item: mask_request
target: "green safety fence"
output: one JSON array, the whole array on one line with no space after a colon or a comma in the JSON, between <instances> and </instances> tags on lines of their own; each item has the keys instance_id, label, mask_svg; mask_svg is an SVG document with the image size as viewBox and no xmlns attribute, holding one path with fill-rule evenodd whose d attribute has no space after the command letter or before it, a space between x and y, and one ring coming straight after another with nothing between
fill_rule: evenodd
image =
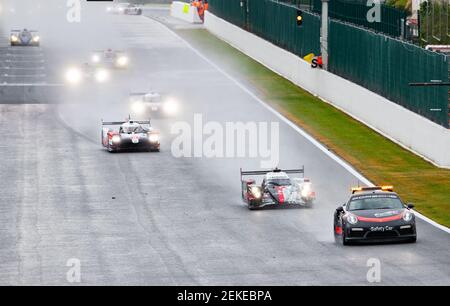
<instances>
[{"instance_id":1,"label":"green safety fence","mask_svg":"<svg viewBox=\"0 0 450 306\"><path fill-rule=\"evenodd\" d=\"M310 53L320 54L320 20L319 16L305 12L303 14L303 23L302 28L296 25L297 10L293 7L268 0L250 0L248 3L248 30L281 47L293 53L302 57Z\"/></svg>"},{"instance_id":2,"label":"green safety fence","mask_svg":"<svg viewBox=\"0 0 450 306\"><path fill-rule=\"evenodd\" d=\"M427 118L445 127L449 127L448 87L410 87L408 83L417 82L429 82L433 80L448 80L448 59L445 55L434 53L408 43L362 28L336 20L330 20L329 44L328 49L330 71L366 88ZM303 24L300 28L296 23L297 7L270 0L210 0L210 11L214 14L263 38L297 55L302 57L310 53L320 54L320 16L307 12L303 12Z\"/></svg>"},{"instance_id":3,"label":"green safety fence","mask_svg":"<svg viewBox=\"0 0 450 306\"><path fill-rule=\"evenodd\" d=\"M417 82L429 82L433 80L448 80L448 60L445 55L428 51L414 45L337 21L331 21L329 37L329 68L331 72L350 80L439 124L448 127L448 87L411 87L408 83Z\"/></svg>"},{"instance_id":4,"label":"green safety fence","mask_svg":"<svg viewBox=\"0 0 450 306\"><path fill-rule=\"evenodd\" d=\"M378 20L373 20L369 21L368 14L374 17L368 12L373 8L373 4L370 6L367 5L367 1L345 0L331 0L329 3L329 16L335 19L351 23L380 32L393 37L405 37L406 31L406 24L408 12L400 9L383 4L380 4L379 11ZM321 15L322 7L322 0L312 0L312 11Z\"/></svg>"},{"instance_id":5,"label":"green safety fence","mask_svg":"<svg viewBox=\"0 0 450 306\"><path fill-rule=\"evenodd\" d=\"M304 12L303 16L304 20L304 24L300 29L295 23L297 11L294 7L274 2L270 0L209 0L210 12L273 43L299 56L304 56L310 53L320 54L320 18L315 14Z\"/></svg>"},{"instance_id":6,"label":"green safety fence","mask_svg":"<svg viewBox=\"0 0 450 306\"><path fill-rule=\"evenodd\" d=\"M247 15L246 10L247 10L246 6L245 1L239 0L209 0L209 11L214 14L242 28L246 29L247 21Z\"/></svg>"}]
</instances>

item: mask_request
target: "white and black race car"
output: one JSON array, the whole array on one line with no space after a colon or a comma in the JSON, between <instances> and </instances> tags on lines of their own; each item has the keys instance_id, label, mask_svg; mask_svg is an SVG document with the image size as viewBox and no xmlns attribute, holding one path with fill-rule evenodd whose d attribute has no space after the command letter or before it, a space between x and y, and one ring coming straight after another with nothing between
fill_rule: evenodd
<instances>
[{"instance_id":1,"label":"white and black race car","mask_svg":"<svg viewBox=\"0 0 450 306\"><path fill-rule=\"evenodd\" d=\"M304 177L304 166L300 169L285 170L275 169L271 171L240 171L241 177L242 197L250 210L259 209L266 207L277 207L300 206L311 207L316 197L311 181ZM243 179L244 176L258 176L263 174L264 178L260 186L254 179ZM287 174L301 174L303 177L290 178Z\"/></svg>"},{"instance_id":2,"label":"white and black race car","mask_svg":"<svg viewBox=\"0 0 450 306\"><path fill-rule=\"evenodd\" d=\"M129 119L128 120L116 122L106 122L102 121L102 133L101 137L103 146L110 152L115 152L123 150L144 150L152 152L160 152L160 141L159 132L153 129L151 125L150 120L146 121L136 121ZM112 129L104 126L119 126L119 129Z\"/></svg>"},{"instance_id":3,"label":"white and black race car","mask_svg":"<svg viewBox=\"0 0 450 306\"><path fill-rule=\"evenodd\" d=\"M24 30L12 30L10 36L10 45L13 46L28 46L39 47L40 45L40 36L38 35L38 31L32 30L22 29Z\"/></svg>"},{"instance_id":4,"label":"white and black race car","mask_svg":"<svg viewBox=\"0 0 450 306\"><path fill-rule=\"evenodd\" d=\"M134 115L141 116L150 116L150 118L157 117L172 117L178 114L180 107L178 103L174 98L168 97L163 97L160 93L154 92L150 92L146 93L131 93L130 96L131 110Z\"/></svg>"},{"instance_id":5,"label":"white and black race car","mask_svg":"<svg viewBox=\"0 0 450 306\"><path fill-rule=\"evenodd\" d=\"M93 51L91 57L91 64L95 66L100 67L120 69L124 69L128 68L129 64L129 58L125 52L111 49L101 50Z\"/></svg>"},{"instance_id":6,"label":"white and black race car","mask_svg":"<svg viewBox=\"0 0 450 306\"><path fill-rule=\"evenodd\" d=\"M136 5L135 4L127 3L119 3L115 5L107 7L107 12L111 14L115 14L132 15L142 15L142 9Z\"/></svg>"}]
</instances>

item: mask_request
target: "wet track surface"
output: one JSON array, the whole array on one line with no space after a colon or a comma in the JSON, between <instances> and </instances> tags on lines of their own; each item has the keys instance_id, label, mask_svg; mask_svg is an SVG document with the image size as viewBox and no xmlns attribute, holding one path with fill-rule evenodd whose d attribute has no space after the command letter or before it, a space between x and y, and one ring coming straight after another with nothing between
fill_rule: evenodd
<instances>
[{"instance_id":1,"label":"wet track surface","mask_svg":"<svg viewBox=\"0 0 450 306\"><path fill-rule=\"evenodd\" d=\"M375 245L343 247L335 243L332 231L332 217L335 208L347 199L350 187L358 182L355 177L256 101L232 81L194 52L164 25L144 16L102 16L102 21L93 26L96 17L87 17L74 31L91 31L82 41L64 46L50 40L42 49L32 51L45 57L44 69L49 76L38 82L60 83L59 73L70 57L79 62L93 49L112 48L128 50L132 61L130 70L115 73L109 85L85 84L77 88L59 87L36 94L27 88L1 95L0 126L4 138L0 145L2 154L0 178L2 183L0 223L0 284L66 284L67 260L75 257L82 262L82 284L220 285L367 284L367 259L376 258L381 262L382 284L396 285L417 284L450 284L450 235L418 219L418 242L414 244ZM192 122L195 114L201 114L203 122L280 122L280 168L303 166L317 188L318 199L312 209L290 209L250 211L241 202L239 168L258 169L261 160L248 158L174 158L170 146L175 136L170 133L173 123L181 121ZM169 93L182 104L183 112L177 118L153 120L153 125L161 131L162 153L128 153L108 154L100 145L100 119L116 120L125 118L129 114L128 93L148 89ZM161 19L168 11L146 12ZM0 57L11 50L3 42ZM29 82L24 76L13 81L22 84ZM47 94L50 104L42 103ZM93 37L105 38L98 43Z\"/></svg>"}]
</instances>

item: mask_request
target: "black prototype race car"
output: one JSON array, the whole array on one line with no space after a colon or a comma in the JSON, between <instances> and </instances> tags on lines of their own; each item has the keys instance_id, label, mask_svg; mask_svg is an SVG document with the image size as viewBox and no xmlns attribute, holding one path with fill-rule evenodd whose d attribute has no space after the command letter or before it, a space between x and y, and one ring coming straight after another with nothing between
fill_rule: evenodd
<instances>
[{"instance_id":1,"label":"black prototype race car","mask_svg":"<svg viewBox=\"0 0 450 306\"><path fill-rule=\"evenodd\" d=\"M269 171L241 171L241 177L242 197L250 210L260 209L266 207L279 207L298 206L311 207L316 196L316 194L313 190L311 182L308 178L301 177L291 178L287 174L299 174L304 175L304 166L300 169L284 170L276 169ZM257 176L262 174L264 178L261 185L257 185L255 179L243 179L244 176Z\"/></svg>"},{"instance_id":2,"label":"black prototype race car","mask_svg":"<svg viewBox=\"0 0 450 306\"><path fill-rule=\"evenodd\" d=\"M153 152L160 152L160 147L159 132L155 131L151 126L150 121L134 121L130 119L128 121L116 122L102 122L102 126L109 126L120 125L119 130L115 130L103 127L102 132L102 145L110 152L115 152L123 150L145 150Z\"/></svg>"},{"instance_id":3,"label":"black prototype race car","mask_svg":"<svg viewBox=\"0 0 450 306\"><path fill-rule=\"evenodd\" d=\"M24 46L39 47L40 45L40 37L35 30L30 30L24 29L22 30L13 30L11 31L10 40L10 44L12 47L17 46Z\"/></svg>"},{"instance_id":4,"label":"black prototype race car","mask_svg":"<svg viewBox=\"0 0 450 306\"><path fill-rule=\"evenodd\" d=\"M416 242L417 238L415 216L411 210L414 206L410 204L405 205L394 191L392 186L381 186L377 187L362 187L352 188L352 195L347 203L337 208L334 214L334 232L336 241L341 241L343 245L347 245L353 242L372 242L395 241Z\"/></svg>"}]
</instances>

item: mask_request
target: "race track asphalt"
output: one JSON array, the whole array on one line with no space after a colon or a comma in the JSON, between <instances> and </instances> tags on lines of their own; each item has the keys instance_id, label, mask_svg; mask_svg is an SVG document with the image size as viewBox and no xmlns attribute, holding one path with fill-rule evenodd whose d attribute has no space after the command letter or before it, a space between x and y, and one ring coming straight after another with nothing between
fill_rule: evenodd
<instances>
[{"instance_id":1,"label":"race track asphalt","mask_svg":"<svg viewBox=\"0 0 450 306\"><path fill-rule=\"evenodd\" d=\"M0 90L9 92L0 96L0 127L2 131L0 173L2 188L0 195L0 285L21 284L71 285L66 278L68 259L80 259L82 284L117 285L367 285L368 259L375 258L381 262L381 285L450 285L450 235L418 219L418 242L414 244L387 244L344 247L335 243L332 228L333 210L349 197L349 188L358 183L357 178L268 110L230 79L192 50L162 23L143 16L108 16L100 6L87 10L80 24L47 27L42 33L42 48L30 51L8 47L2 40L0 55L37 52L40 57L23 56L29 60L44 57L46 62L33 64L47 72L33 84L53 84L36 93L27 78L16 71L14 83L22 85L13 89L5 83L8 79L0 77ZM195 114L201 115L203 123L214 122L223 127L228 122L279 123L280 168L304 166L316 189L318 198L313 208L249 211L241 201L239 169L260 169L260 159L247 157L221 158L194 157L175 158L170 146L176 136L170 132L176 122L192 122ZM175 118L152 120L153 126L161 131L162 149L160 153L107 153L100 145L101 120L123 120L129 113L128 93L153 89L178 99L182 112ZM67 65L84 62L90 51L109 47L128 51L131 59L129 71L115 71L109 84L82 84L76 87L63 86L63 72ZM56 37L64 30L71 39L65 43ZM147 15L160 17L169 12L159 10Z\"/></svg>"}]
</instances>

